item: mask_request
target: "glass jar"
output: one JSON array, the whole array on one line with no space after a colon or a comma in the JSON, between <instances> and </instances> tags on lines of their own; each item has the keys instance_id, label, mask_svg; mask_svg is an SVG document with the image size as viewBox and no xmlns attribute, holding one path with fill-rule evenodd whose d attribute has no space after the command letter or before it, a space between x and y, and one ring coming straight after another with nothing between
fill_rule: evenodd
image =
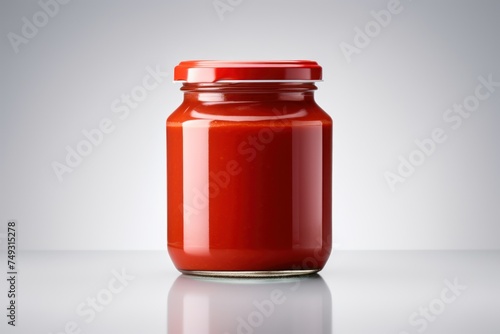
<instances>
[{"instance_id":1,"label":"glass jar","mask_svg":"<svg viewBox=\"0 0 500 334\"><path fill-rule=\"evenodd\" d=\"M167 119L167 127L168 249L175 266L183 273L200 275L253 277L264 276L288 276L314 273L322 269L330 255L332 240L332 120L314 101L315 82L321 81L322 68L314 61L263 61L257 62L183 61L175 68L174 79L183 83L184 101Z\"/></svg>"}]
</instances>

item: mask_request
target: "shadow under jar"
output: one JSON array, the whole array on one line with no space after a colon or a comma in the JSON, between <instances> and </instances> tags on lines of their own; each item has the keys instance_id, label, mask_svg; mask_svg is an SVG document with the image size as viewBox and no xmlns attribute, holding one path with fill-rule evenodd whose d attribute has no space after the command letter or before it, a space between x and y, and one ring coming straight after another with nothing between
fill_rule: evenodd
<instances>
[{"instance_id":1,"label":"shadow under jar","mask_svg":"<svg viewBox=\"0 0 500 334\"><path fill-rule=\"evenodd\" d=\"M311 274L323 268L330 254L332 241L332 119L314 101L315 82L321 80L321 67L314 61L266 61L254 62L186 61L175 67L174 79L183 82L184 102L167 118L167 127L168 251L175 265L182 273L212 276L263 277Z\"/></svg>"}]
</instances>

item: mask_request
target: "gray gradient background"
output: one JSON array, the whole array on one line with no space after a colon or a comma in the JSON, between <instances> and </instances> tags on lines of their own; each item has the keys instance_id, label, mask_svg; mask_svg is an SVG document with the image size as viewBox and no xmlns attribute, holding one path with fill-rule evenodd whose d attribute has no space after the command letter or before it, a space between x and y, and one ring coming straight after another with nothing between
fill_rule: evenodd
<instances>
[{"instance_id":1,"label":"gray gradient background","mask_svg":"<svg viewBox=\"0 0 500 334\"><path fill-rule=\"evenodd\" d=\"M500 1L454 1L402 0L403 11L348 64L339 47L340 42L353 43L354 27L362 27L371 20L370 11L387 8L387 1L283 1L246 0L219 19L211 1L88 1L74 0L67 4L16 54L7 39L8 32L20 34L23 16L30 17L41 9L35 0L25 1L2 1L0 5L1 102L0 121L0 223L16 218L20 225L20 246L27 250L140 250L165 248L165 119L181 101L180 85L172 83L172 68L183 59L314 59L324 67L324 82L318 85L317 101L335 119L334 226L336 249L499 249L500 243L500 113L500 88L457 130L452 130L442 119L444 111L475 91L478 76L491 74L500 82ZM434 127L443 127L448 137L414 174L392 192L384 179L384 173L397 168L399 155L407 156L415 147L414 140L428 137ZM117 128L70 174L66 174L62 183L55 176L50 163L65 159L67 145L73 147L84 138L80 131L97 127L102 118L111 118ZM122 121L111 110L111 102L141 83L148 66L154 68L158 65L170 76Z\"/></svg>"}]
</instances>

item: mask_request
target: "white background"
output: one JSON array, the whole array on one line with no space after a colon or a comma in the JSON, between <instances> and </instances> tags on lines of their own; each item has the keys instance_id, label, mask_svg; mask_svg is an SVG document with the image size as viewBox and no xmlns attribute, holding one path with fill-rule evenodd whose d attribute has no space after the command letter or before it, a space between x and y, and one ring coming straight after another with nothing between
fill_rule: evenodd
<instances>
[{"instance_id":1,"label":"white background","mask_svg":"<svg viewBox=\"0 0 500 334\"><path fill-rule=\"evenodd\" d=\"M341 50L342 41L354 46L355 27L363 28L375 19L369 12L387 9L387 1L242 1L220 19L212 1L72 1L64 5L16 52L9 39L9 32L22 36L23 16L31 22L41 7L36 1L3 1L0 6L1 101L0 122L0 222L15 219L19 222L20 246L27 250L161 250L166 248L165 119L181 101L180 85L172 83L173 68L179 61L189 59L308 59L317 60L324 67L324 82L318 85L317 101L335 119L334 225L335 248L348 250L369 249L498 249L500 245L500 177L499 123L500 87L487 99L455 130L442 119L445 111L474 93L480 75L500 82L499 1L454 1L402 0L400 12L348 61ZM434 128L442 128L447 137L411 176L391 190L383 174L397 171L400 155L407 157L417 148L415 141L429 138ZM67 145L74 149L85 138L81 131L94 129L107 117L116 126L71 173L64 174L60 183L52 167L54 161L64 163ZM148 68L158 67L168 76L123 120L112 109L112 103L142 84Z\"/></svg>"}]
</instances>

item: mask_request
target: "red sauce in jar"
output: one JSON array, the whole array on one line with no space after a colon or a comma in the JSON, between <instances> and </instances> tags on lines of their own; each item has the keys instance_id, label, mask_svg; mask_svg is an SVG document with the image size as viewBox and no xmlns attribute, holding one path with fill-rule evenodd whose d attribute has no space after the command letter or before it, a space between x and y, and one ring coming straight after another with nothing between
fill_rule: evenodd
<instances>
[{"instance_id":1,"label":"red sauce in jar","mask_svg":"<svg viewBox=\"0 0 500 334\"><path fill-rule=\"evenodd\" d=\"M290 272L303 270L316 271L322 269L331 251L332 157L332 120L314 101L313 92L316 88L312 80L318 80L317 64L313 62L293 62L229 63L234 79L229 82L219 80L219 75L226 79L229 74L220 72L228 63L214 62L183 62L176 69L176 80L183 80L184 100L167 120L168 247L170 255L177 268L182 271L208 274L243 271L250 272ZM209 70L214 72L211 77L196 70ZM299 73L292 71L309 67L315 69ZM248 81L256 79L252 75L264 77L262 82ZM279 68L272 78L265 78L273 73L273 68ZM280 82L287 74L291 81Z\"/></svg>"}]
</instances>

